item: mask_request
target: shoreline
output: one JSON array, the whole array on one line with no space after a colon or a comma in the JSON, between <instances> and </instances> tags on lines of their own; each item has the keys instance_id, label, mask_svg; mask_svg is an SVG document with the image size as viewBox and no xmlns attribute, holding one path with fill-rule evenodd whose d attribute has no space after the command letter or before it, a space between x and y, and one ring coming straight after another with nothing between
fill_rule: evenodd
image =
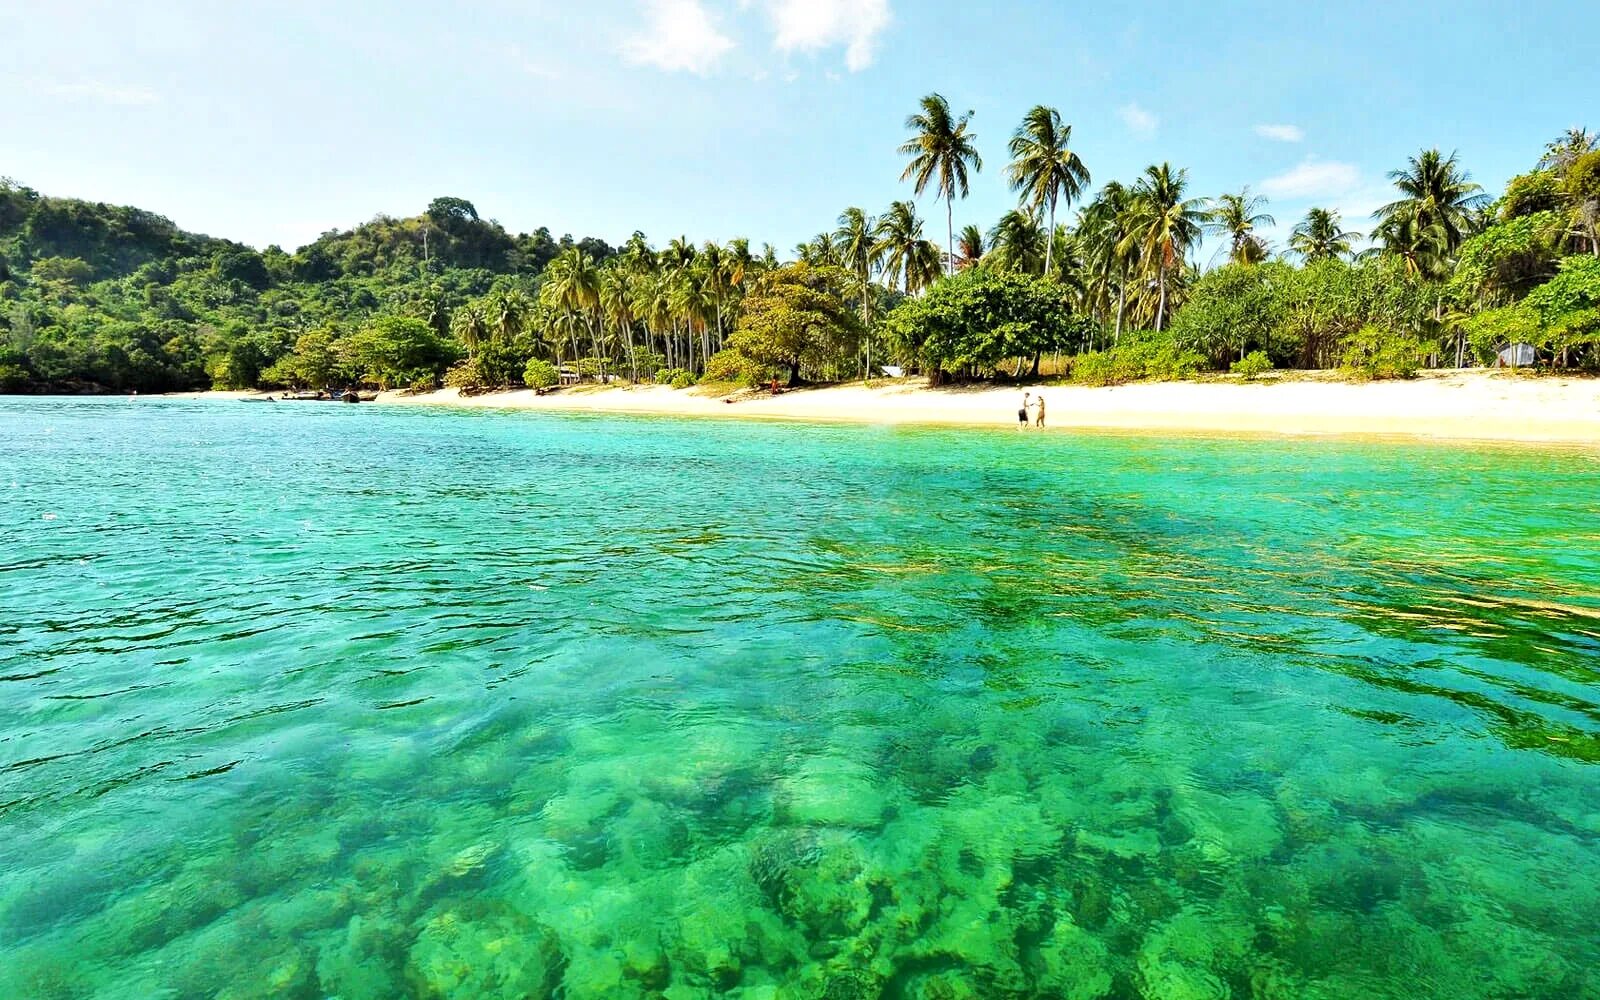
<instances>
[{"instance_id":1,"label":"shoreline","mask_svg":"<svg viewBox=\"0 0 1600 1000\"><path fill-rule=\"evenodd\" d=\"M376 404L631 415L760 419L888 425L962 426L1016 431L1016 413L1024 391L1043 395L1047 403L1047 434L1087 430L1305 437L1388 437L1459 441L1600 444L1600 379L1552 376L1530 377L1479 370L1425 376L1414 380L1359 383L1289 379L1257 382L1158 382L1109 387L1053 386L1011 387L963 386L928 388L920 378L791 390L777 396L743 390L708 393L705 387L676 390L663 386L571 387L540 396L531 390L511 390L464 397L450 388L420 395L386 390ZM244 398L258 393L210 393L201 396Z\"/></svg>"}]
</instances>

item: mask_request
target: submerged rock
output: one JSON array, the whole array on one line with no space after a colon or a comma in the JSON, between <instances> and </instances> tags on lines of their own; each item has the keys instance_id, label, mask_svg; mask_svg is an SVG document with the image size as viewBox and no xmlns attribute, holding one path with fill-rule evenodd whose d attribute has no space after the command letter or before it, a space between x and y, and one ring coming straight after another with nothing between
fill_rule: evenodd
<instances>
[{"instance_id":1,"label":"submerged rock","mask_svg":"<svg viewBox=\"0 0 1600 1000\"><path fill-rule=\"evenodd\" d=\"M472 901L430 912L409 951L405 976L412 993L421 998L444 1000L467 996L502 996L533 1000L552 997L561 979L564 961L556 933L502 902Z\"/></svg>"}]
</instances>

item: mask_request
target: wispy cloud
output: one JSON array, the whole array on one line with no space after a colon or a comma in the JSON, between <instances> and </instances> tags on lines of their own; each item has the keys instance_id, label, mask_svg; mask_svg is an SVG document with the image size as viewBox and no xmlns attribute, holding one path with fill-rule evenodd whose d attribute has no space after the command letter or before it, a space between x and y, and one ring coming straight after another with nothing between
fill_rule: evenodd
<instances>
[{"instance_id":1,"label":"wispy cloud","mask_svg":"<svg viewBox=\"0 0 1600 1000\"><path fill-rule=\"evenodd\" d=\"M1138 136L1147 138L1155 135L1159 125L1159 120L1156 115L1141 107L1136 103L1130 103L1118 109L1118 114L1126 127Z\"/></svg>"},{"instance_id":2,"label":"wispy cloud","mask_svg":"<svg viewBox=\"0 0 1600 1000\"><path fill-rule=\"evenodd\" d=\"M150 89L134 86L127 86L92 80L83 80L68 82L46 82L35 84L32 89L38 93L67 100L122 106L154 105L160 101L160 96Z\"/></svg>"},{"instance_id":3,"label":"wispy cloud","mask_svg":"<svg viewBox=\"0 0 1600 1000\"><path fill-rule=\"evenodd\" d=\"M684 71L702 75L707 74L725 54L736 46L734 41L718 29L713 19L699 0L643 0L645 23L643 30L623 39L620 52L629 63L652 66L670 72Z\"/></svg>"},{"instance_id":4,"label":"wispy cloud","mask_svg":"<svg viewBox=\"0 0 1600 1000\"><path fill-rule=\"evenodd\" d=\"M1297 166L1281 174L1268 178L1261 183L1261 189L1268 195L1285 198L1326 198L1350 194L1361 185L1361 176L1357 167L1348 163L1307 159Z\"/></svg>"},{"instance_id":5,"label":"wispy cloud","mask_svg":"<svg viewBox=\"0 0 1600 1000\"><path fill-rule=\"evenodd\" d=\"M889 0L767 0L767 7L774 26L774 47L783 52L814 52L836 46L845 46L846 67L853 72L858 72L871 66L876 56L880 36L893 21Z\"/></svg>"},{"instance_id":6,"label":"wispy cloud","mask_svg":"<svg viewBox=\"0 0 1600 1000\"><path fill-rule=\"evenodd\" d=\"M1288 143L1298 143L1304 140L1305 134L1302 128L1291 124L1262 124L1255 126L1254 132L1259 136L1276 141Z\"/></svg>"}]
</instances>

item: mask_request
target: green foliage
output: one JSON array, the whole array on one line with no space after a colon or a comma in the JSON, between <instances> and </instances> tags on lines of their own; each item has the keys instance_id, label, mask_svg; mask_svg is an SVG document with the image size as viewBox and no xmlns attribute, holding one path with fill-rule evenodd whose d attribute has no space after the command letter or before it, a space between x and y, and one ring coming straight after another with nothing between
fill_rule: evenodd
<instances>
[{"instance_id":1,"label":"green foliage","mask_svg":"<svg viewBox=\"0 0 1600 1000\"><path fill-rule=\"evenodd\" d=\"M31 267L31 277L34 282L43 283L56 283L75 287L87 283L93 275L93 268L81 258L55 257L37 259Z\"/></svg>"},{"instance_id":2,"label":"green foliage","mask_svg":"<svg viewBox=\"0 0 1600 1000\"><path fill-rule=\"evenodd\" d=\"M1600 345L1600 258L1580 255L1568 258L1562 262L1559 273L1550 281L1536 289L1527 297L1526 304L1538 315L1543 334L1539 343L1552 352L1565 354L1575 348L1594 348ZM1599 352L1590 351L1590 364L1595 366Z\"/></svg>"},{"instance_id":3,"label":"green foliage","mask_svg":"<svg viewBox=\"0 0 1600 1000\"><path fill-rule=\"evenodd\" d=\"M9 362L0 362L0 392L16 392L26 387L31 382L31 376L27 369L18 364Z\"/></svg>"},{"instance_id":4,"label":"green foliage","mask_svg":"<svg viewBox=\"0 0 1600 1000\"><path fill-rule=\"evenodd\" d=\"M1499 352L1510 345L1525 343L1538 345L1545 338L1538 313L1525 302L1514 305L1483 310L1467 318L1462 327L1468 345L1481 364L1493 364Z\"/></svg>"},{"instance_id":5,"label":"green foliage","mask_svg":"<svg viewBox=\"0 0 1600 1000\"><path fill-rule=\"evenodd\" d=\"M1091 386L1117 385L1145 379L1164 380L1180 380L1195 377L1207 361L1199 352L1181 344L1171 331L1131 331L1116 348L1083 354L1074 359L1070 371L1070 377L1073 382Z\"/></svg>"},{"instance_id":6,"label":"green foliage","mask_svg":"<svg viewBox=\"0 0 1600 1000\"><path fill-rule=\"evenodd\" d=\"M1568 168L1562 183L1562 191L1567 197L1579 201L1600 198L1600 150L1594 150L1576 157Z\"/></svg>"},{"instance_id":7,"label":"green foliage","mask_svg":"<svg viewBox=\"0 0 1600 1000\"><path fill-rule=\"evenodd\" d=\"M803 368L818 369L841 356L853 354L862 331L860 321L843 294L850 280L848 273L837 267L816 267L795 263L772 272L744 303L743 311L727 346L755 365L788 369L790 384L798 383Z\"/></svg>"},{"instance_id":8,"label":"green foliage","mask_svg":"<svg viewBox=\"0 0 1600 1000\"><path fill-rule=\"evenodd\" d=\"M1294 270L1281 262L1256 265L1230 264L1206 273L1191 287L1187 301L1174 320L1171 331L1181 344L1206 354L1219 363L1231 356L1242 357L1250 346L1270 351L1273 345L1274 335L1284 324L1287 310L1284 292L1293 280Z\"/></svg>"},{"instance_id":9,"label":"green foliage","mask_svg":"<svg viewBox=\"0 0 1600 1000\"><path fill-rule=\"evenodd\" d=\"M532 358L526 364L523 371L523 378L524 384L531 388L542 389L553 387L559 383L559 372L554 364L539 358Z\"/></svg>"},{"instance_id":10,"label":"green foliage","mask_svg":"<svg viewBox=\"0 0 1600 1000\"><path fill-rule=\"evenodd\" d=\"M1366 324L1347 340L1342 361L1343 369L1354 377L1366 379L1412 379L1424 363L1430 350L1430 346L1415 334Z\"/></svg>"},{"instance_id":11,"label":"green foliage","mask_svg":"<svg viewBox=\"0 0 1600 1000\"><path fill-rule=\"evenodd\" d=\"M1552 170L1537 170L1512 178L1499 204L1498 214L1501 221L1508 222L1524 216L1554 211L1561 207L1563 199L1560 180Z\"/></svg>"},{"instance_id":12,"label":"green foliage","mask_svg":"<svg viewBox=\"0 0 1600 1000\"><path fill-rule=\"evenodd\" d=\"M134 209L43 196L0 179L0 344L9 326L32 384L44 389L164 391L219 386L338 384L357 377L339 358L330 359L332 346L384 317L415 317L445 336L451 316L467 303L485 297L498 284L525 296L539 271L566 246L578 247L596 261L615 252L600 240L553 239L547 231L512 237L461 199L437 199L427 214L408 219L381 217L348 231L330 232L291 255L275 247L263 251L183 232L166 219ZM502 344L474 353L487 384L512 382L527 359L546 348L526 337L528 323L518 322ZM302 337L321 332L301 349Z\"/></svg>"},{"instance_id":13,"label":"green foliage","mask_svg":"<svg viewBox=\"0 0 1600 1000\"><path fill-rule=\"evenodd\" d=\"M260 379L262 384L319 389L336 386L350 381L352 375L346 368L337 349L335 332L329 328L321 328L302 335L296 340L294 350L261 372Z\"/></svg>"},{"instance_id":14,"label":"green foliage","mask_svg":"<svg viewBox=\"0 0 1600 1000\"><path fill-rule=\"evenodd\" d=\"M411 386L430 380L437 382L444 369L458 355L454 343L439 336L426 322L410 317L386 316L375 320L340 342L340 358L358 374L362 381L375 383L384 388Z\"/></svg>"},{"instance_id":15,"label":"green foliage","mask_svg":"<svg viewBox=\"0 0 1600 1000\"><path fill-rule=\"evenodd\" d=\"M1274 368L1273 363L1265 352L1259 350L1251 352L1242 359L1232 362L1230 368L1233 373L1240 376L1245 380L1254 380L1266 372Z\"/></svg>"},{"instance_id":16,"label":"green foliage","mask_svg":"<svg viewBox=\"0 0 1600 1000\"><path fill-rule=\"evenodd\" d=\"M1561 218L1552 210L1517 215L1509 221L1491 226L1463 243L1459 250L1455 272L1449 283L1450 292L1456 300L1465 303L1497 305L1526 294L1533 287L1553 275L1564 228Z\"/></svg>"},{"instance_id":17,"label":"green foliage","mask_svg":"<svg viewBox=\"0 0 1600 1000\"><path fill-rule=\"evenodd\" d=\"M659 384L668 385L675 389L687 388L695 383L695 378L693 373L686 369L680 368L665 368L657 371L654 376L654 381Z\"/></svg>"},{"instance_id":18,"label":"green foliage","mask_svg":"<svg viewBox=\"0 0 1600 1000\"><path fill-rule=\"evenodd\" d=\"M931 373L992 370L1007 358L1028 358L1047 351L1072 350L1087 339L1093 324L1073 312L1066 287L1047 279L977 266L935 285L924 297L904 300L886 319L886 334L903 354L917 358Z\"/></svg>"},{"instance_id":19,"label":"green foliage","mask_svg":"<svg viewBox=\"0 0 1600 1000\"><path fill-rule=\"evenodd\" d=\"M753 387L765 384L773 377L771 367L758 364L736 350L723 350L713 355L708 361L705 367L704 382L731 382Z\"/></svg>"}]
</instances>

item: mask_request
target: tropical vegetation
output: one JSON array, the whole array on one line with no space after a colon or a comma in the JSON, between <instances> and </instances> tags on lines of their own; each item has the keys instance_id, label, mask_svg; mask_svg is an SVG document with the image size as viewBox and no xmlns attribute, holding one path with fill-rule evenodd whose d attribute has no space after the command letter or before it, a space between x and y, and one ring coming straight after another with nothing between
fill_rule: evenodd
<instances>
[{"instance_id":1,"label":"tropical vegetation","mask_svg":"<svg viewBox=\"0 0 1600 1000\"><path fill-rule=\"evenodd\" d=\"M982 171L973 115L930 93L907 120L902 182L945 205L944 242L933 239L913 197L894 201L878 213L854 205L783 259L771 245L672 239L658 246L637 231L619 247L596 238L511 233L461 197L438 197L415 217L380 217L288 252L190 233L152 212L47 196L14 181L0 180L0 391L156 391L206 388L367 386L480 389L568 380L802 382L874 377L888 365L935 379L1038 376L1045 368L1087 383L1188 376L1207 369L1256 379L1277 369L1340 368L1357 377L1404 377L1423 368L1494 364L1509 345L1529 345L1542 366L1600 369L1600 136L1578 128L1556 137L1496 199L1475 183L1456 154L1423 149L1390 175L1396 197L1363 226L1322 205L1292 223L1280 248L1268 200L1247 188L1207 198L1195 193L1185 170L1166 162L1095 189L1060 110L1034 106L1011 134L1003 176L1017 203L990 225L955 225L955 210ZM1208 233L1219 247L1206 267L1197 262Z\"/></svg>"}]
</instances>

